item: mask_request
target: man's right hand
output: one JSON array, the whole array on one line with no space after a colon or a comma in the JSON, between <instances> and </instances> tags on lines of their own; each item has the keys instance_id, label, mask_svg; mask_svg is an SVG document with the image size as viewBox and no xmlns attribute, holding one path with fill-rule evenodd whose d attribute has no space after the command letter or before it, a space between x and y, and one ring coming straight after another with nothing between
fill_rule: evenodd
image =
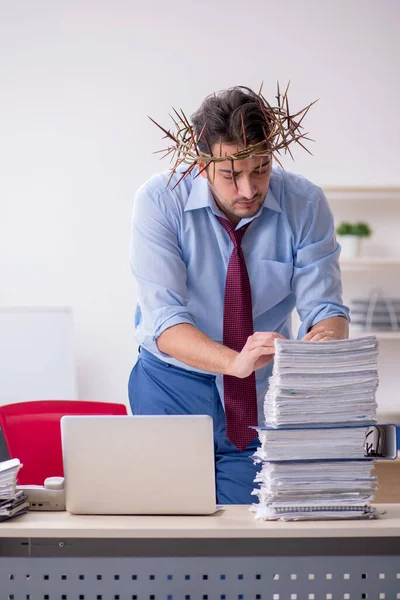
<instances>
[{"instance_id":1,"label":"man's right hand","mask_svg":"<svg viewBox=\"0 0 400 600\"><path fill-rule=\"evenodd\" d=\"M287 339L282 335L275 332L257 332L248 337L247 341L241 352L236 355L232 362L232 368L230 375L240 378L246 378L254 371L259 369L265 366L273 360L275 352L274 340L278 338L283 339Z\"/></svg>"},{"instance_id":2,"label":"man's right hand","mask_svg":"<svg viewBox=\"0 0 400 600\"><path fill-rule=\"evenodd\" d=\"M160 351L171 356L188 365L205 371L244 378L248 376L254 371L266 366L273 359L275 351L274 340L278 338L285 339L281 334L273 332L257 332L250 336L241 352L239 353L218 342L211 340L208 336L191 324L180 323L165 330L157 339L157 344Z\"/></svg>"}]
</instances>

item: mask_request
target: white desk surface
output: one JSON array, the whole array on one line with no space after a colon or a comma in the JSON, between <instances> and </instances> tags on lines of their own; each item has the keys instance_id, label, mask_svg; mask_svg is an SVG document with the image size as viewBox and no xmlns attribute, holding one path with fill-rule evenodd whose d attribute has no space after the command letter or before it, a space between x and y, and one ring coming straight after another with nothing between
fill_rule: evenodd
<instances>
[{"instance_id":1,"label":"white desk surface","mask_svg":"<svg viewBox=\"0 0 400 600\"><path fill-rule=\"evenodd\" d=\"M376 506L382 510L386 510L386 514L376 520L353 520L313 522L282 522L272 521L268 522L255 520L253 513L249 512L247 505L230 505L210 516L111 516L75 515L65 512L31 512L0 523L0 538L127 538L310 538L329 537L333 538L354 537L400 537L400 504L384 504Z\"/></svg>"}]
</instances>

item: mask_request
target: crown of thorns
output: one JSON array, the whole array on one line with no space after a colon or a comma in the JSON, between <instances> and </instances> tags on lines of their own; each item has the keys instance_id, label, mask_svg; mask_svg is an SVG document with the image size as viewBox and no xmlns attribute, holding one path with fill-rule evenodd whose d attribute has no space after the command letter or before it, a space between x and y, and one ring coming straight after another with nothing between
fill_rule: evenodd
<instances>
[{"instance_id":1,"label":"crown of thorns","mask_svg":"<svg viewBox=\"0 0 400 600\"><path fill-rule=\"evenodd\" d=\"M154 152L163 154L162 158L171 156L170 160L173 164L168 182L168 186L180 165L189 165L182 172L173 189L186 177L190 174L197 165L203 165L195 177L199 175L212 164L223 161L231 161L231 169L234 173L234 161L249 158L260 158L260 166L263 157L272 156L282 166L278 156L288 152L294 161L294 157L289 147L294 141L311 154L301 140L315 141L300 131L303 129L302 122L310 108L317 100L313 101L306 107L292 115L290 114L288 96L289 82L284 93L280 94L279 83L277 85L277 106L271 106L262 94L262 84L257 96L261 112L265 120L265 125L263 129L264 139L254 144L247 144L244 120L242 115L242 123L243 145L235 154L222 154L222 138L219 145L219 153L213 153L205 134L207 121L197 136L184 112L173 109L175 116L170 115L174 124L175 132L167 130L150 117L151 121L164 132L164 139L170 140L168 147ZM209 152L202 151L199 146L200 141Z\"/></svg>"}]
</instances>

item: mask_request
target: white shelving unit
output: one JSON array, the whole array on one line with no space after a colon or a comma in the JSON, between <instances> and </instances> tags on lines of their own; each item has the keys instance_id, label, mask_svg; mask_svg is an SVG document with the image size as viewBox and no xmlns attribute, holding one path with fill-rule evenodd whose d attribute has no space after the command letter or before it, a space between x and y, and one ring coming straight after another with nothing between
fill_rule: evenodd
<instances>
[{"instance_id":1,"label":"white shelving unit","mask_svg":"<svg viewBox=\"0 0 400 600\"><path fill-rule=\"evenodd\" d=\"M322 186L325 192L337 225L342 221L366 221L373 231L371 238L362 241L361 257L353 260L340 259L342 276L344 304L349 304L353 298L367 297L372 290L378 288L387 296L400 299L400 237L397 226L400 222L400 187L348 187ZM377 394L378 407L378 415L392 414L396 416L396 422L400 423L400 331L372 331L379 341L378 367L379 371L379 386ZM350 337L358 337L369 333L350 326Z\"/></svg>"},{"instance_id":2,"label":"white shelving unit","mask_svg":"<svg viewBox=\"0 0 400 600\"><path fill-rule=\"evenodd\" d=\"M340 262L341 270L355 270L375 268L388 267L400 267L400 258L382 257L364 257L366 258L350 259L342 259ZM400 277L400 273L398 276Z\"/></svg>"},{"instance_id":3,"label":"white shelving unit","mask_svg":"<svg viewBox=\"0 0 400 600\"><path fill-rule=\"evenodd\" d=\"M349 197L353 203L355 201L368 202L400 202L400 187L352 187L322 186L329 202L332 203L338 201L348 202Z\"/></svg>"},{"instance_id":4,"label":"white shelving unit","mask_svg":"<svg viewBox=\"0 0 400 600\"><path fill-rule=\"evenodd\" d=\"M368 331L354 330L350 330L350 337L354 338L356 337L360 337L371 334L375 335L378 340L400 341L400 331Z\"/></svg>"}]
</instances>

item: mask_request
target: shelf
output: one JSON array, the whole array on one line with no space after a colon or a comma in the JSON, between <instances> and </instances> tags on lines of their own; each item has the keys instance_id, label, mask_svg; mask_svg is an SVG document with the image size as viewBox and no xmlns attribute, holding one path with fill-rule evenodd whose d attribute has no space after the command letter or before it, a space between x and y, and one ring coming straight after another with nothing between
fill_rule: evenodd
<instances>
[{"instance_id":1,"label":"shelf","mask_svg":"<svg viewBox=\"0 0 400 600\"><path fill-rule=\"evenodd\" d=\"M324 191L329 202L333 201L380 201L398 201L400 204L400 187L396 186L386 187L351 187L329 186L321 186Z\"/></svg>"},{"instance_id":2,"label":"shelf","mask_svg":"<svg viewBox=\"0 0 400 600\"><path fill-rule=\"evenodd\" d=\"M400 331L353 331L352 332L350 328L350 338L354 338L361 337L369 335L375 335L378 340L389 340L400 341Z\"/></svg>"},{"instance_id":3,"label":"shelf","mask_svg":"<svg viewBox=\"0 0 400 600\"><path fill-rule=\"evenodd\" d=\"M361 269L381 267L396 267L400 266L400 258L384 257L373 257L369 258L365 258L351 259L340 259L340 266L342 271L352 271Z\"/></svg>"}]
</instances>

